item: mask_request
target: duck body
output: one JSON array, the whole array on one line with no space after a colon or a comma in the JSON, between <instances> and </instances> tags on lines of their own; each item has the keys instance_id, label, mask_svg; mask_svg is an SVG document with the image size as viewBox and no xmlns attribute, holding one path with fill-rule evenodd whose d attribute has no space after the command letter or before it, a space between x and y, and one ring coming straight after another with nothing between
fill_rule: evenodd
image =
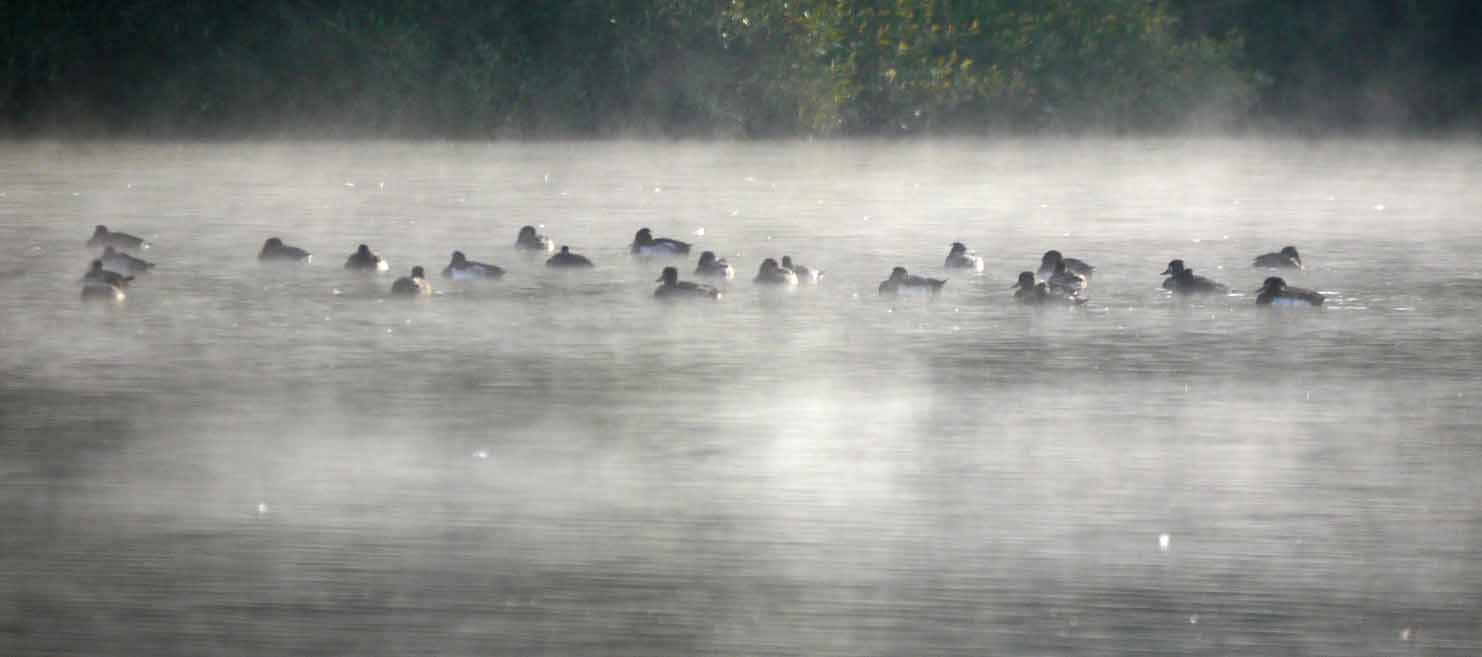
<instances>
[{"instance_id":1,"label":"duck body","mask_svg":"<svg viewBox=\"0 0 1482 657\"><path fill-rule=\"evenodd\" d=\"M757 274L754 278L755 283L767 285L796 286L800 279L794 271L780 266L776 260L767 257L762 263Z\"/></svg>"},{"instance_id":2,"label":"duck body","mask_svg":"<svg viewBox=\"0 0 1482 657\"><path fill-rule=\"evenodd\" d=\"M879 285L878 290L880 295L917 294L935 295L946 284L946 280L910 275L904 267L895 267L890 277Z\"/></svg>"},{"instance_id":3,"label":"duck body","mask_svg":"<svg viewBox=\"0 0 1482 657\"><path fill-rule=\"evenodd\" d=\"M144 274L154 267L152 263L117 250L112 246L106 246L100 259L106 269L126 275Z\"/></svg>"},{"instance_id":4,"label":"duck body","mask_svg":"<svg viewBox=\"0 0 1482 657\"><path fill-rule=\"evenodd\" d=\"M559 252L547 259L546 266L553 268L590 268L595 265L587 258L578 254L571 252L568 246L563 245Z\"/></svg>"},{"instance_id":5,"label":"duck body","mask_svg":"<svg viewBox=\"0 0 1482 657\"><path fill-rule=\"evenodd\" d=\"M349 256L345 262L344 269L353 271L372 272L380 272L389 271L389 264L384 259L370 251L367 245L361 243L355 253Z\"/></svg>"},{"instance_id":6,"label":"duck body","mask_svg":"<svg viewBox=\"0 0 1482 657\"><path fill-rule=\"evenodd\" d=\"M554 251L554 244L548 237L538 234L534 226L527 225L521 228L517 236L515 247L520 250L533 252L548 253Z\"/></svg>"},{"instance_id":7,"label":"duck body","mask_svg":"<svg viewBox=\"0 0 1482 657\"><path fill-rule=\"evenodd\" d=\"M823 272L819 270L800 265L794 263L790 256L784 255L781 262L781 266L786 269L793 271L801 284L817 284L822 277Z\"/></svg>"},{"instance_id":8,"label":"duck body","mask_svg":"<svg viewBox=\"0 0 1482 657\"><path fill-rule=\"evenodd\" d=\"M258 255L260 262L303 263L311 262L312 255L306 250L284 244L280 238L275 237L267 239Z\"/></svg>"},{"instance_id":9,"label":"duck body","mask_svg":"<svg viewBox=\"0 0 1482 657\"><path fill-rule=\"evenodd\" d=\"M94 260L89 271L85 273L81 280L84 285L106 285L121 288L127 287L128 282L133 280L134 276L127 276L105 269L101 260Z\"/></svg>"},{"instance_id":10,"label":"duck body","mask_svg":"<svg viewBox=\"0 0 1482 657\"><path fill-rule=\"evenodd\" d=\"M979 272L983 271L985 263L983 258L968 250L962 242L955 242L951 246L944 262L944 269L966 269Z\"/></svg>"},{"instance_id":11,"label":"duck body","mask_svg":"<svg viewBox=\"0 0 1482 657\"><path fill-rule=\"evenodd\" d=\"M634 240L630 246L631 254L647 257L680 256L689 254L691 247L689 243L667 238L654 238L649 228L642 228L635 235Z\"/></svg>"},{"instance_id":12,"label":"duck body","mask_svg":"<svg viewBox=\"0 0 1482 657\"><path fill-rule=\"evenodd\" d=\"M1254 258L1252 265L1254 268L1275 269L1295 269L1300 270L1304 268L1298 252L1295 247L1287 246L1279 252L1262 254Z\"/></svg>"},{"instance_id":13,"label":"duck body","mask_svg":"<svg viewBox=\"0 0 1482 657\"><path fill-rule=\"evenodd\" d=\"M669 300L673 299L696 298L720 299L722 296L719 290L711 286L687 281L678 281L678 269L666 266L658 280L662 283L654 292L654 298Z\"/></svg>"},{"instance_id":14,"label":"duck body","mask_svg":"<svg viewBox=\"0 0 1482 657\"><path fill-rule=\"evenodd\" d=\"M1042 257L1041 265L1038 271L1039 276L1048 277L1054 274L1059 264L1063 264L1068 271L1088 279L1094 271L1095 267L1079 259L1064 257L1058 250L1049 250Z\"/></svg>"},{"instance_id":15,"label":"duck body","mask_svg":"<svg viewBox=\"0 0 1482 657\"><path fill-rule=\"evenodd\" d=\"M122 301L127 297L121 286L109 284L105 282L89 280L84 282L81 291L82 300L99 301Z\"/></svg>"},{"instance_id":16,"label":"duck body","mask_svg":"<svg viewBox=\"0 0 1482 657\"><path fill-rule=\"evenodd\" d=\"M390 290L393 295L402 296L426 296L432 293L431 285L426 281L423 267L418 266L413 268L409 276L401 277L394 281Z\"/></svg>"},{"instance_id":17,"label":"duck body","mask_svg":"<svg viewBox=\"0 0 1482 657\"><path fill-rule=\"evenodd\" d=\"M1322 306L1325 300L1324 295L1313 290L1289 286L1280 277L1269 277L1260 289L1256 301L1257 305L1286 306L1315 307Z\"/></svg>"},{"instance_id":18,"label":"duck body","mask_svg":"<svg viewBox=\"0 0 1482 657\"><path fill-rule=\"evenodd\" d=\"M86 245L93 248L110 246L135 251L147 249L150 245L141 238L126 233L110 231L103 225L96 225L94 233L87 242Z\"/></svg>"},{"instance_id":19,"label":"duck body","mask_svg":"<svg viewBox=\"0 0 1482 657\"><path fill-rule=\"evenodd\" d=\"M730 280L735 278L735 269L723 258L717 258L712 251L705 251L700 256L694 275L703 277Z\"/></svg>"},{"instance_id":20,"label":"duck body","mask_svg":"<svg viewBox=\"0 0 1482 657\"><path fill-rule=\"evenodd\" d=\"M468 260L461 251L454 251L450 264L446 266L442 272L444 278L458 281L471 280L498 279L506 273L504 269L494 265Z\"/></svg>"}]
</instances>

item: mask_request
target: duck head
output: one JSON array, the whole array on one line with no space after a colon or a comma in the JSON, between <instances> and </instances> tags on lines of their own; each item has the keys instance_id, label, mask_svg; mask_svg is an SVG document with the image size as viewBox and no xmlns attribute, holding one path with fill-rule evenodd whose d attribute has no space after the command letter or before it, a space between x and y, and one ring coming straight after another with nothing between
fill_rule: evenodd
<instances>
[{"instance_id":1,"label":"duck head","mask_svg":"<svg viewBox=\"0 0 1482 657\"><path fill-rule=\"evenodd\" d=\"M789 269L794 269L794 265L792 260L790 256L784 255L782 258L781 263L782 267Z\"/></svg>"},{"instance_id":2,"label":"duck head","mask_svg":"<svg viewBox=\"0 0 1482 657\"><path fill-rule=\"evenodd\" d=\"M664 268L660 277L655 280L661 282L668 286L675 286L678 282L678 272L677 268L671 266Z\"/></svg>"},{"instance_id":3,"label":"duck head","mask_svg":"<svg viewBox=\"0 0 1482 657\"><path fill-rule=\"evenodd\" d=\"M268 249L283 247L283 243L281 239L276 237L271 237L266 240L263 247L265 250Z\"/></svg>"},{"instance_id":4,"label":"duck head","mask_svg":"<svg viewBox=\"0 0 1482 657\"><path fill-rule=\"evenodd\" d=\"M371 252L367 244L361 244L357 247L356 256L367 257L371 256Z\"/></svg>"},{"instance_id":5,"label":"duck head","mask_svg":"<svg viewBox=\"0 0 1482 657\"><path fill-rule=\"evenodd\" d=\"M711 266L715 264L717 260L715 253L712 251L703 251L699 257L698 266L702 267Z\"/></svg>"},{"instance_id":6,"label":"duck head","mask_svg":"<svg viewBox=\"0 0 1482 657\"><path fill-rule=\"evenodd\" d=\"M462 264L466 262L466 257L464 253L460 251L454 251L451 255L451 259L453 264Z\"/></svg>"},{"instance_id":7,"label":"duck head","mask_svg":"<svg viewBox=\"0 0 1482 657\"><path fill-rule=\"evenodd\" d=\"M103 269L103 264L100 260L96 259L91 262L91 272L101 272Z\"/></svg>"},{"instance_id":8,"label":"duck head","mask_svg":"<svg viewBox=\"0 0 1482 657\"><path fill-rule=\"evenodd\" d=\"M1300 257L1297 249L1293 246L1286 246L1281 249L1280 254L1300 263Z\"/></svg>"},{"instance_id":9,"label":"duck head","mask_svg":"<svg viewBox=\"0 0 1482 657\"><path fill-rule=\"evenodd\" d=\"M425 278L425 274L424 270L422 266L414 266L411 271L411 277L415 279L420 279Z\"/></svg>"},{"instance_id":10,"label":"duck head","mask_svg":"<svg viewBox=\"0 0 1482 657\"><path fill-rule=\"evenodd\" d=\"M908 274L907 269L903 267L898 266L893 268L889 280L896 281L905 279Z\"/></svg>"},{"instance_id":11,"label":"duck head","mask_svg":"<svg viewBox=\"0 0 1482 657\"><path fill-rule=\"evenodd\" d=\"M536 228L530 225L528 225L521 227L516 238L522 241L532 239L536 237Z\"/></svg>"},{"instance_id":12,"label":"duck head","mask_svg":"<svg viewBox=\"0 0 1482 657\"><path fill-rule=\"evenodd\" d=\"M1027 290L1032 290L1036 285L1036 278L1033 272L1027 271L1023 271L1018 276L1016 283L1010 286L1010 289L1017 288Z\"/></svg>"},{"instance_id":13,"label":"duck head","mask_svg":"<svg viewBox=\"0 0 1482 657\"><path fill-rule=\"evenodd\" d=\"M968 248L962 242L955 242L951 244L948 257L965 254Z\"/></svg>"},{"instance_id":14,"label":"duck head","mask_svg":"<svg viewBox=\"0 0 1482 657\"><path fill-rule=\"evenodd\" d=\"M1180 259L1176 259L1169 262L1167 268L1162 273L1162 275L1177 276L1181 275L1185 270L1185 263Z\"/></svg>"},{"instance_id":15,"label":"duck head","mask_svg":"<svg viewBox=\"0 0 1482 657\"><path fill-rule=\"evenodd\" d=\"M635 235L634 239L634 243L638 245L645 245L653 243L654 239L649 228L645 227L638 230Z\"/></svg>"},{"instance_id":16,"label":"duck head","mask_svg":"<svg viewBox=\"0 0 1482 657\"><path fill-rule=\"evenodd\" d=\"M1049 250L1043 254L1041 263L1043 267L1054 267L1057 265L1062 263L1063 255L1057 250Z\"/></svg>"},{"instance_id":17,"label":"duck head","mask_svg":"<svg viewBox=\"0 0 1482 657\"><path fill-rule=\"evenodd\" d=\"M100 236L106 236L109 231L105 225L96 225L94 235L95 237Z\"/></svg>"},{"instance_id":18,"label":"duck head","mask_svg":"<svg viewBox=\"0 0 1482 657\"><path fill-rule=\"evenodd\" d=\"M775 259L767 258L760 264L759 273L766 274L777 270L779 267L778 263Z\"/></svg>"},{"instance_id":19,"label":"duck head","mask_svg":"<svg viewBox=\"0 0 1482 657\"><path fill-rule=\"evenodd\" d=\"M1066 273L1067 269L1066 265L1062 259L1055 261L1054 268L1054 274L1058 275Z\"/></svg>"},{"instance_id":20,"label":"duck head","mask_svg":"<svg viewBox=\"0 0 1482 657\"><path fill-rule=\"evenodd\" d=\"M570 253L569 248L570 247L566 245L562 245L560 248L559 253L562 254L568 254Z\"/></svg>"},{"instance_id":21,"label":"duck head","mask_svg":"<svg viewBox=\"0 0 1482 657\"><path fill-rule=\"evenodd\" d=\"M1282 291L1286 287L1286 283L1282 277L1272 277L1266 278L1261 288L1257 289L1256 292L1262 292L1277 293Z\"/></svg>"}]
</instances>

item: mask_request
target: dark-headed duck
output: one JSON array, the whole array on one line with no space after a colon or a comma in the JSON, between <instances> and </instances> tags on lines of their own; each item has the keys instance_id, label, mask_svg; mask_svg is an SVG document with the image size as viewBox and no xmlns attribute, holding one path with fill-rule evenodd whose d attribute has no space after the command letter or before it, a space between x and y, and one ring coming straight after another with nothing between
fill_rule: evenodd
<instances>
[{"instance_id":1,"label":"dark-headed duck","mask_svg":"<svg viewBox=\"0 0 1482 657\"><path fill-rule=\"evenodd\" d=\"M800 283L809 284L814 284L818 283L824 272L806 266L795 264L790 256L784 255L781 262L781 266L794 272L797 276Z\"/></svg>"},{"instance_id":2,"label":"dark-headed duck","mask_svg":"<svg viewBox=\"0 0 1482 657\"><path fill-rule=\"evenodd\" d=\"M515 244L516 249L547 253L554 250L553 242L545 236L538 234L534 226L526 225L519 230Z\"/></svg>"},{"instance_id":3,"label":"dark-headed duck","mask_svg":"<svg viewBox=\"0 0 1482 657\"><path fill-rule=\"evenodd\" d=\"M679 280L677 267L665 267L657 281L663 283L654 291L654 297L663 299L684 298L705 298L718 299L722 296L720 292L712 286Z\"/></svg>"},{"instance_id":4,"label":"dark-headed duck","mask_svg":"<svg viewBox=\"0 0 1482 657\"><path fill-rule=\"evenodd\" d=\"M944 263L944 268L951 269L968 269L981 272L984 268L984 259L972 252L962 242L954 242L950 247Z\"/></svg>"},{"instance_id":5,"label":"dark-headed duck","mask_svg":"<svg viewBox=\"0 0 1482 657\"><path fill-rule=\"evenodd\" d=\"M1297 249L1293 246L1286 246L1276 253L1268 253L1257 256L1254 260L1252 266L1256 268L1279 269L1303 269L1304 267Z\"/></svg>"},{"instance_id":6,"label":"dark-headed duck","mask_svg":"<svg viewBox=\"0 0 1482 657\"><path fill-rule=\"evenodd\" d=\"M1175 259L1169 263L1163 274L1169 277L1162 283L1163 288L1179 294L1197 294L1220 293L1228 292L1227 286L1220 284L1202 276L1195 275L1193 269L1187 268L1181 259Z\"/></svg>"},{"instance_id":7,"label":"dark-headed duck","mask_svg":"<svg viewBox=\"0 0 1482 657\"><path fill-rule=\"evenodd\" d=\"M279 237L271 237L266 240L259 254L259 260L265 262L290 262L305 263L310 262L312 257L309 252L301 248L285 245Z\"/></svg>"},{"instance_id":8,"label":"dark-headed duck","mask_svg":"<svg viewBox=\"0 0 1482 657\"><path fill-rule=\"evenodd\" d=\"M670 256L687 255L690 251L691 246L687 243L669 238L654 238L650 229L645 227L638 230L630 248L632 254L643 256Z\"/></svg>"},{"instance_id":9,"label":"dark-headed duck","mask_svg":"<svg viewBox=\"0 0 1482 657\"><path fill-rule=\"evenodd\" d=\"M703 277L727 279L733 279L735 275L734 268L723 258L718 258L713 251L704 251L700 256L694 274Z\"/></svg>"},{"instance_id":10,"label":"dark-headed duck","mask_svg":"<svg viewBox=\"0 0 1482 657\"><path fill-rule=\"evenodd\" d=\"M564 245L560 247L560 251L546 260L546 266L554 268L590 268L594 266L592 262L588 258L570 251L568 246Z\"/></svg>"},{"instance_id":11,"label":"dark-headed duck","mask_svg":"<svg viewBox=\"0 0 1482 657\"><path fill-rule=\"evenodd\" d=\"M1066 258L1057 250L1049 250L1043 254L1041 263L1038 273L1041 277L1048 277L1054 273L1058 264L1063 263L1066 269L1072 273L1085 277L1090 277L1095 268L1083 261L1072 258Z\"/></svg>"},{"instance_id":12,"label":"dark-headed duck","mask_svg":"<svg viewBox=\"0 0 1482 657\"><path fill-rule=\"evenodd\" d=\"M109 231L105 225L97 225L93 234L87 242L87 247L97 247L110 246L137 251L149 248L149 244L141 238L126 233Z\"/></svg>"},{"instance_id":13,"label":"dark-headed duck","mask_svg":"<svg viewBox=\"0 0 1482 657\"><path fill-rule=\"evenodd\" d=\"M366 244L360 244L355 253L348 257L343 268L348 270L365 271L389 271L389 263L372 252Z\"/></svg>"},{"instance_id":14,"label":"dark-headed duck","mask_svg":"<svg viewBox=\"0 0 1482 657\"><path fill-rule=\"evenodd\" d=\"M468 260L462 251L454 251L451 255L451 261L442 272L442 276L447 279L458 280L497 279L505 275L505 270L497 266Z\"/></svg>"},{"instance_id":15,"label":"dark-headed duck","mask_svg":"<svg viewBox=\"0 0 1482 657\"><path fill-rule=\"evenodd\" d=\"M760 284L794 286L798 284L799 278L796 273L779 265L775 259L767 258L761 264L753 282Z\"/></svg>"},{"instance_id":16,"label":"dark-headed duck","mask_svg":"<svg viewBox=\"0 0 1482 657\"><path fill-rule=\"evenodd\" d=\"M946 280L928 278L909 274L905 267L894 267L889 278L881 283L878 288L880 295L895 295L901 293L914 293L935 294L946 284Z\"/></svg>"},{"instance_id":17,"label":"dark-headed duck","mask_svg":"<svg viewBox=\"0 0 1482 657\"><path fill-rule=\"evenodd\" d=\"M411 270L410 275L396 279L391 286L391 294L405 296L421 296L432 294L431 284L426 281L424 269L420 266L414 266Z\"/></svg>"},{"instance_id":18,"label":"dark-headed duck","mask_svg":"<svg viewBox=\"0 0 1482 657\"><path fill-rule=\"evenodd\" d=\"M1281 277L1268 277L1257 291L1258 295L1256 301L1257 305L1300 306L1321 306L1325 299L1323 295L1313 290L1288 286Z\"/></svg>"}]
</instances>

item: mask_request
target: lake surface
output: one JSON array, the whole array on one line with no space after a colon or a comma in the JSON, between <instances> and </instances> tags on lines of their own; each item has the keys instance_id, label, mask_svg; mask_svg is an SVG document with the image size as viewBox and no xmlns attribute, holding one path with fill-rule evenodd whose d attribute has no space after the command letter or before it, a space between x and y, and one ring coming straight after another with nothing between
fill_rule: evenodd
<instances>
[{"instance_id":1,"label":"lake surface","mask_svg":"<svg viewBox=\"0 0 1482 657\"><path fill-rule=\"evenodd\" d=\"M2 144L0 153L0 653L6 655L1478 655L1482 631L1482 144L1453 142L1045 141L627 144ZM664 304L650 297L663 261L634 261L626 246L639 226L719 252L739 269L720 302ZM97 223L149 238L157 271L140 277L121 306L80 303L77 282L92 254L83 244ZM1073 309L1020 308L1006 288L1050 247L1096 264L1089 304ZM1297 245L1310 269L1286 278L1329 295L1324 309L1256 308L1253 255ZM510 270L502 282L433 284L438 295L413 301L388 297L391 280L416 264L440 272L453 248ZM984 274L955 273L938 299L881 299L874 290L895 264L935 277L955 239L987 257ZM511 248L517 228L527 223L596 261L594 271L560 276ZM786 255L827 272L821 286L780 293L749 282L761 258ZM1173 257L1232 287L1231 296L1169 299L1158 274ZM306 268L262 268L254 256L269 235L315 252ZM340 263L362 241L391 262L390 275L351 276Z\"/></svg>"}]
</instances>

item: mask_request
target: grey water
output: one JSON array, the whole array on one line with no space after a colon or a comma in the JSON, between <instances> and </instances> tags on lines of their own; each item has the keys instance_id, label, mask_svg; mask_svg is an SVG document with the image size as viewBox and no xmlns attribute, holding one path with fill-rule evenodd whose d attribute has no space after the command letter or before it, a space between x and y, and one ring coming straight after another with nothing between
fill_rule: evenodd
<instances>
[{"instance_id":1,"label":"grey water","mask_svg":"<svg viewBox=\"0 0 1482 657\"><path fill-rule=\"evenodd\" d=\"M0 655L1478 655L1482 642L1482 208L1482 144L1444 141L1029 140L957 142L444 144L440 143L3 144L0 156ZM739 270L719 302L661 303L651 297L660 268L675 262L634 260L626 246L641 226L726 256ZM81 303L76 282L94 253L83 246L95 223L147 237L156 271L140 276L120 305ZM1076 308L1020 308L1006 288L1050 247L1095 264L1089 303ZM1256 308L1252 257L1293 244L1309 266L1285 278L1328 295L1325 308ZM525 223L595 260L594 271L557 275L511 247ZM761 258L785 255L826 272L821 285L779 292L749 282ZM1170 299L1158 273L1175 257L1233 289L1227 296ZM880 299L875 286L897 265L950 280L938 298ZM499 282L455 283L436 277L454 248L510 270ZM260 267L255 252L270 235L315 253L304 268ZM391 299L389 283L415 264L434 272L432 298ZM390 274L351 276L340 264L363 241L391 262ZM962 240L988 260L983 274L941 271L948 244Z\"/></svg>"}]
</instances>

